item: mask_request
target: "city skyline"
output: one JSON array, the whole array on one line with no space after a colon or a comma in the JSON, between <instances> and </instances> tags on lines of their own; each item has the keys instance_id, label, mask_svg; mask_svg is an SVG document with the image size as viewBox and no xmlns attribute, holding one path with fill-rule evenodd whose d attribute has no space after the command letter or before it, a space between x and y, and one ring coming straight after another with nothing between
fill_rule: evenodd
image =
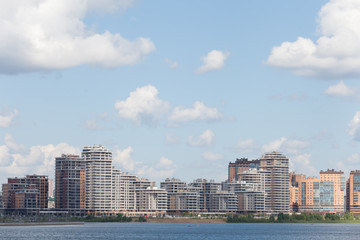
<instances>
[{"instance_id":1,"label":"city skyline","mask_svg":"<svg viewBox=\"0 0 360 240\"><path fill-rule=\"evenodd\" d=\"M359 79L360 30L357 24L360 20L360 4L355 0L283 1L221 2L215 1L188 3L176 1L153 3L139 0L65 1L58 3L48 0L2 2L0 29L4 36L0 41L0 181L5 182L7 178L37 173L54 178L55 158L65 154L80 155L82 146L100 144L109 148L113 155L113 164L122 171L132 173L158 182L169 177L181 178L185 183L197 178L213 179L219 182L227 179L227 164L238 158L258 159L265 153L275 151L284 153L290 160L290 169L314 177L319 171L331 168L343 171L347 177L351 170L359 169L360 153L358 149L360 137Z\"/></svg>"}]
</instances>

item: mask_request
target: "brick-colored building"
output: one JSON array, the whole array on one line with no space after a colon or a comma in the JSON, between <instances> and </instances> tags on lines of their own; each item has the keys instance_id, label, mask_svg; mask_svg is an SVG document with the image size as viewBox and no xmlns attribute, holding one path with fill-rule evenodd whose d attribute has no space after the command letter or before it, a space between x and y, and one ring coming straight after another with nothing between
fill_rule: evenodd
<instances>
[{"instance_id":1,"label":"brick-colored building","mask_svg":"<svg viewBox=\"0 0 360 240\"><path fill-rule=\"evenodd\" d=\"M9 209L43 209L48 208L48 176L40 175L28 175L23 178L8 178L8 183L2 185L3 198L4 208Z\"/></svg>"},{"instance_id":2,"label":"brick-colored building","mask_svg":"<svg viewBox=\"0 0 360 240\"><path fill-rule=\"evenodd\" d=\"M260 160L250 160L250 161L246 158L241 158L239 159L235 159L237 160L233 163L230 162L228 166L228 181L230 184L233 180L238 181L238 174L239 174L244 171L249 170L249 168L259 168L260 162Z\"/></svg>"},{"instance_id":3,"label":"brick-colored building","mask_svg":"<svg viewBox=\"0 0 360 240\"><path fill-rule=\"evenodd\" d=\"M346 188L346 211L350 212L354 214L360 214L360 170L354 170L356 171L351 171L350 174L348 181L347 179Z\"/></svg>"},{"instance_id":4,"label":"brick-colored building","mask_svg":"<svg viewBox=\"0 0 360 240\"><path fill-rule=\"evenodd\" d=\"M55 207L59 209L85 209L86 207L85 190L86 192L86 164L85 160L77 155L63 155L55 159L55 177L56 181L55 192Z\"/></svg>"},{"instance_id":5,"label":"brick-colored building","mask_svg":"<svg viewBox=\"0 0 360 240\"><path fill-rule=\"evenodd\" d=\"M295 193L297 188L298 194L298 211L302 212L321 213L344 213L344 197L345 185L344 174L342 171L328 170L326 171L320 171L320 178L316 177L310 177L306 178L302 175L298 175L296 182L290 187L290 191L294 191L290 194L296 199ZM294 205L296 203L295 199L292 199L290 203Z\"/></svg>"}]
</instances>

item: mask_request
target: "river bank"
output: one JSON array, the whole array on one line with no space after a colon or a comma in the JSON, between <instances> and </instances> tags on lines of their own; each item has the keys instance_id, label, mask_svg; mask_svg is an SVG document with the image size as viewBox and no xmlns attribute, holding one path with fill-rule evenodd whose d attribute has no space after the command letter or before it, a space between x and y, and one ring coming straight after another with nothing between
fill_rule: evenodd
<instances>
[{"instance_id":1,"label":"river bank","mask_svg":"<svg viewBox=\"0 0 360 240\"><path fill-rule=\"evenodd\" d=\"M224 223L226 222L226 218L200 218L182 217L167 218L169 217L165 218L147 218L147 222L152 223Z\"/></svg>"},{"instance_id":2,"label":"river bank","mask_svg":"<svg viewBox=\"0 0 360 240\"><path fill-rule=\"evenodd\" d=\"M0 227L3 226L54 226L59 225L63 226L68 225L84 225L84 222L19 222L15 223L0 223Z\"/></svg>"}]
</instances>

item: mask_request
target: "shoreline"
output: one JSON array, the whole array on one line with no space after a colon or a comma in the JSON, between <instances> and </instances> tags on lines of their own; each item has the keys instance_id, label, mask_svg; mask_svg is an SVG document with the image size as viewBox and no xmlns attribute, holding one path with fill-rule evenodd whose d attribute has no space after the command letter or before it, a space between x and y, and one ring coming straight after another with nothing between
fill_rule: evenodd
<instances>
[{"instance_id":1,"label":"shoreline","mask_svg":"<svg viewBox=\"0 0 360 240\"><path fill-rule=\"evenodd\" d=\"M0 227L4 226L49 226L66 225L84 225L84 222L26 222L22 223L0 223Z\"/></svg>"},{"instance_id":2,"label":"shoreline","mask_svg":"<svg viewBox=\"0 0 360 240\"><path fill-rule=\"evenodd\" d=\"M185 217L181 218L178 217L174 218L147 218L147 222L150 223L226 223L226 218L216 218L212 219L202 218L187 218Z\"/></svg>"}]
</instances>

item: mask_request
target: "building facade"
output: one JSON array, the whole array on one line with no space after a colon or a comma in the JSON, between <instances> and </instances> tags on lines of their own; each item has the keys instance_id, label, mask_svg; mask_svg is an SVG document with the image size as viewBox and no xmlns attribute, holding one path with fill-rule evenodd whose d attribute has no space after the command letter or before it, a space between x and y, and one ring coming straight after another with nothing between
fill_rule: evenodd
<instances>
[{"instance_id":1,"label":"building facade","mask_svg":"<svg viewBox=\"0 0 360 240\"><path fill-rule=\"evenodd\" d=\"M290 204L289 187L289 159L284 155L280 153L276 152L271 152L273 153L268 153L262 156L260 160L260 165L259 170L267 173L268 177L266 178L265 189L266 198L268 202L265 204L269 206L269 211L273 213L288 213Z\"/></svg>"},{"instance_id":2,"label":"building facade","mask_svg":"<svg viewBox=\"0 0 360 240\"><path fill-rule=\"evenodd\" d=\"M333 170L320 171L320 178L316 177L307 177L307 178L303 175L293 176L294 181L291 182L290 191L292 191L292 205L298 207L293 211L298 210L299 212L320 213L344 213L344 198L345 184L344 173L341 171L337 171Z\"/></svg>"},{"instance_id":3,"label":"building facade","mask_svg":"<svg viewBox=\"0 0 360 240\"><path fill-rule=\"evenodd\" d=\"M7 209L28 209L39 210L48 208L48 176L42 175L28 175L23 178L8 178L8 183L2 185L3 201L3 207Z\"/></svg>"},{"instance_id":4,"label":"building facade","mask_svg":"<svg viewBox=\"0 0 360 240\"><path fill-rule=\"evenodd\" d=\"M55 180L55 208L60 209L85 209L86 207L86 164L85 160L77 155L67 155L63 154L62 156L55 159Z\"/></svg>"},{"instance_id":5,"label":"building facade","mask_svg":"<svg viewBox=\"0 0 360 240\"><path fill-rule=\"evenodd\" d=\"M108 149L101 145L94 145L92 146L84 146L82 153L82 157L86 163L86 209L90 212L95 214L99 213L104 214L111 212L112 208L112 153Z\"/></svg>"},{"instance_id":6,"label":"building facade","mask_svg":"<svg viewBox=\"0 0 360 240\"><path fill-rule=\"evenodd\" d=\"M170 179L168 177L165 181L160 184L161 188L166 190L168 198L167 203L168 213L196 212L200 212L200 188L188 186L186 183L174 178Z\"/></svg>"},{"instance_id":7,"label":"building facade","mask_svg":"<svg viewBox=\"0 0 360 240\"><path fill-rule=\"evenodd\" d=\"M250 160L250 161L246 158L242 158L238 159L235 159L237 160L233 163L230 162L228 166L228 181L229 183L235 180L236 181L238 181L238 174L251 168L253 168L258 169L260 165L260 160Z\"/></svg>"},{"instance_id":8,"label":"building facade","mask_svg":"<svg viewBox=\"0 0 360 240\"><path fill-rule=\"evenodd\" d=\"M350 174L348 181L347 179L346 188L346 211L359 215L360 213L360 170L354 170L356 171L351 171Z\"/></svg>"}]
</instances>

